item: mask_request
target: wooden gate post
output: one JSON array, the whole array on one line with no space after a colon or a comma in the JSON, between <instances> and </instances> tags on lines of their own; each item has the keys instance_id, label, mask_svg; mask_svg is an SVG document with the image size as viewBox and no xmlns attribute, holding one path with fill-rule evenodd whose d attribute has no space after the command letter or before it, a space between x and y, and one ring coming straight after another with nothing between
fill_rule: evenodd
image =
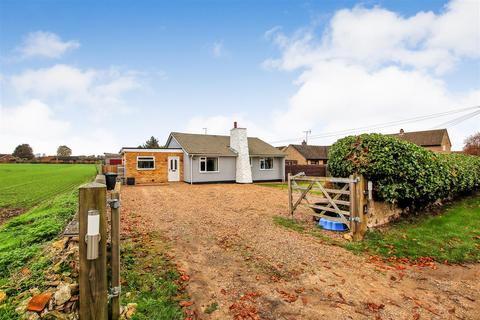
<instances>
[{"instance_id":1,"label":"wooden gate post","mask_svg":"<svg viewBox=\"0 0 480 320\"><path fill-rule=\"evenodd\" d=\"M350 181L349 185L350 197L350 234L352 235L352 239L354 239L356 231L356 223L355 223L358 212L357 207L356 186L356 175L350 175L349 177Z\"/></svg>"},{"instance_id":2,"label":"wooden gate post","mask_svg":"<svg viewBox=\"0 0 480 320\"><path fill-rule=\"evenodd\" d=\"M365 197L366 185L365 178L361 175L357 175L358 179L356 194L357 192L357 211L358 209L357 217L359 218L359 222L356 225L356 232L353 237L353 241L362 241L367 230L367 218L365 215L366 195Z\"/></svg>"},{"instance_id":3,"label":"wooden gate post","mask_svg":"<svg viewBox=\"0 0 480 320\"><path fill-rule=\"evenodd\" d=\"M106 230L106 187L104 183L92 182L81 186L79 189L79 258L80 262L79 279L79 299L80 303L79 316L81 320L106 320L108 315L108 302L106 246L107 235ZM101 238L98 244L98 258L91 260L87 260L87 245L85 241L88 227L88 214L89 210L98 210L100 218L99 229Z\"/></svg>"},{"instance_id":4,"label":"wooden gate post","mask_svg":"<svg viewBox=\"0 0 480 320\"><path fill-rule=\"evenodd\" d=\"M111 277L112 295L111 305L112 311L112 320L118 320L120 316L120 246L120 183L117 182L114 190L112 193L112 201L110 202L111 210L111 259L112 279Z\"/></svg>"},{"instance_id":5,"label":"wooden gate post","mask_svg":"<svg viewBox=\"0 0 480 320\"><path fill-rule=\"evenodd\" d=\"M289 209L289 213L292 217L293 219L293 197L292 192L291 177L291 173L288 173L288 199Z\"/></svg>"}]
</instances>

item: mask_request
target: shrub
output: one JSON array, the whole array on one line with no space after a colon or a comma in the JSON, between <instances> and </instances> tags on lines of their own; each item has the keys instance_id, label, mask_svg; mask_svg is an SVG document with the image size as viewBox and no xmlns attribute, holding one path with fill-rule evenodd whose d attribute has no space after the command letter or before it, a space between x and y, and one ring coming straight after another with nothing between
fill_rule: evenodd
<instances>
[{"instance_id":1,"label":"shrub","mask_svg":"<svg viewBox=\"0 0 480 320\"><path fill-rule=\"evenodd\" d=\"M380 134L365 134L358 136L349 136L339 140L332 146L329 152L329 170L333 176L347 176L354 173L364 174L365 178L374 182L375 196L379 199L405 206L416 204L424 204L461 193L472 191L480 188L480 158L476 157L458 154L441 154L433 152L409 142L393 137Z\"/></svg>"}]
</instances>

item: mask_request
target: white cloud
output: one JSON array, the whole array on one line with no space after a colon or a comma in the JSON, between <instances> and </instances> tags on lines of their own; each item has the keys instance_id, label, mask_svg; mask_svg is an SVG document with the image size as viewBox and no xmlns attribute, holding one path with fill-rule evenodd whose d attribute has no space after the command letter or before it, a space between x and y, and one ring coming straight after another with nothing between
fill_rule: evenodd
<instances>
[{"instance_id":1,"label":"white cloud","mask_svg":"<svg viewBox=\"0 0 480 320\"><path fill-rule=\"evenodd\" d=\"M211 54L216 58L220 58L226 56L228 53L223 43L223 41L215 41L212 46L211 50Z\"/></svg>"},{"instance_id":2,"label":"white cloud","mask_svg":"<svg viewBox=\"0 0 480 320\"><path fill-rule=\"evenodd\" d=\"M377 68L392 63L414 68L432 70L440 74L452 69L456 61L465 57L476 58L480 57L480 3L473 1L465 0L453 1L447 5L444 12L438 15L431 12L420 12L410 17L403 17L394 12L378 7L368 9L361 7L340 10L334 14L326 30L320 39L315 36L314 29L302 30L289 37L279 32L269 31L269 35L283 51L282 59L267 60L264 65L287 70L292 70L301 67L307 67L322 61L340 60L346 63L360 64L372 68Z\"/></svg>"},{"instance_id":3,"label":"white cloud","mask_svg":"<svg viewBox=\"0 0 480 320\"><path fill-rule=\"evenodd\" d=\"M17 48L23 58L38 57L54 58L58 58L62 56L67 51L76 49L80 46L80 42L73 40L67 41L63 41L59 36L54 33L41 31L35 31L37 32L32 32L27 35L21 47Z\"/></svg>"},{"instance_id":4,"label":"white cloud","mask_svg":"<svg viewBox=\"0 0 480 320\"><path fill-rule=\"evenodd\" d=\"M10 78L10 84L17 93L24 97L36 99L59 101L64 105L71 107L76 106L86 107L90 108L95 112L95 116L101 116L106 114L113 109L120 111L127 111L128 107L124 101L123 96L130 91L140 87L137 74L130 71L123 72L113 69L107 71L90 69L84 70L64 64L58 64L48 68L25 71Z\"/></svg>"},{"instance_id":5,"label":"white cloud","mask_svg":"<svg viewBox=\"0 0 480 320\"><path fill-rule=\"evenodd\" d=\"M287 110L276 110L271 117L271 121L250 123L254 128L261 125L265 139L272 135L276 137L273 141L297 137L299 144L303 130L312 129L312 135L367 126L465 107L480 105L480 86L470 92L454 93L444 79L445 73L452 70L466 59L472 59L477 62L480 57L480 2L466 1L451 1L442 13L420 12L410 17L403 17L396 13L379 7L368 9L361 7L340 10L335 13L319 37L316 28L302 28L289 36L280 32L279 26L266 31L265 37L269 39L280 49L281 57L264 60L263 66L274 69L288 71L300 70L301 74L294 83L299 87L290 100ZM462 148L464 137L478 129L478 118L448 129L456 149ZM407 130L420 130L429 129L456 116L382 129L381 132L394 132L403 127ZM311 140L312 143L325 144L332 143L342 136ZM203 119L204 123L219 124L218 117Z\"/></svg>"},{"instance_id":6,"label":"white cloud","mask_svg":"<svg viewBox=\"0 0 480 320\"><path fill-rule=\"evenodd\" d=\"M36 146L41 149L46 148L50 148L48 141L61 137L69 131L70 125L68 122L53 118L53 112L49 106L37 100L31 100L24 104L12 108L0 107L0 149L6 151L13 150L18 144L25 143L29 143Z\"/></svg>"},{"instance_id":7,"label":"white cloud","mask_svg":"<svg viewBox=\"0 0 480 320\"><path fill-rule=\"evenodd\" d=\"M260 126L255 122L248 119L245 115L239 114L234 114L227 116L220 115L216 116L199 116L191 118L185 125L184 130L191 133L205 133L203 128L207 128L207 134L229 135L230 129L233 128L233 123L236 121L239 127L243 127L247 128L248 134L250 136L258 136L267 139L273 139L274 137L271 131L264 127Z\"/></svg>"},{"instance_id":8,"label":"white cloud","mask_svg":"<svg viewBox=\"0 0 480 320\"><path fill-rule=\"evenodd\" d=\"M35 153L45 153L51 155L55 154L57 146L67 144L73 151L74 155L82 155L101 154L110 147L118 145L114 135L107 130L100 128L93 128L89 131L87 127L80 131L74 130L70 122L56 118L55 113L51 107L44 103L38 100L31 100L23 104L11 107L0 106L0 149L3 152L12 152L16 146L23 143L27 143L31 145Z\"/></svg>"},{"instance_id":9,"label":"white cloud","mask_svg":"<svg viewBox=\"0 0 480 320\"><path fill-rule=\"evenodd\" d=\"M265 60L264 66L287 71L301 69L302 73L296 82L299 90L291 97L288 110L277 113L272 130L284 136L289 134L295 138L302 129L315 128L313 134L362 127L379 123L459 108L480 105L480 88L461 94L452 92L442 76L446 72L453 69L466 58L480 59L480 3L468 1L451 1L442 13L420 12L410 17L403 17L393 12L377 7L370 9L359 7L341 10L335 13L323 34L317 38L314 29L301 30L289 37L282 33L270 34L274 42L281 50L281 58ZM456 148L460 148L466 134L475 130L475 120L470 120L460 126L449 129ZM403 127L408 130L428 129L448 119L436 119L429 122L412 123ZM329 144L339 137L333 137L319 142ZM381 132L392 132L400 128L381 129Z\"/></svg>"}]
</instances>

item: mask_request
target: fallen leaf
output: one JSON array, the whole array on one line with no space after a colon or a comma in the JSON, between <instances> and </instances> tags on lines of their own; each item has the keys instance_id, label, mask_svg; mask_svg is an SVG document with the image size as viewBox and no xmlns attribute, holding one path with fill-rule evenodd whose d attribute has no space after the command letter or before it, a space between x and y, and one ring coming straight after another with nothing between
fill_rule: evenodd
<instances>
[{"instance_id":1,"label":"fallen leaf","mask_svg":"<svg viewBox=\"0 0 480 320\"><path fill-rule=\"evenodd\" d=\"M179 304L180 307L187 307L193 305L193 301L181 301Z\"/></svg>"}]
</instances>

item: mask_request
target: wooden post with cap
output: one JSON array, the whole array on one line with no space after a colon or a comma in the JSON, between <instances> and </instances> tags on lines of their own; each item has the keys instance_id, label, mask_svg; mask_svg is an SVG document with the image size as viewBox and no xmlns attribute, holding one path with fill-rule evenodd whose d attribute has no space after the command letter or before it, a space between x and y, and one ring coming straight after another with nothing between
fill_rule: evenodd
<instances>
[{"instance_id":1,"label":"wooden post with cap","mask_svg":"<svg viewBox=\"0 0 480 320\"><path fill-rule=\"evenodd\" d=\"M108 298L106 241L107 236L106 227L106 185L98 182L90 182L79 187L79 210L78 214L79 224L79 299L80 306L79 313L80 320L106 320L108 315ZM100 241L94 245L98 245L98 256L92 260L87 259L87 244L85 240L87 234L89 217L88 212L93 210L98 210L99 225L97 225L100 235Z\"/></svg>"}]
</instances>

